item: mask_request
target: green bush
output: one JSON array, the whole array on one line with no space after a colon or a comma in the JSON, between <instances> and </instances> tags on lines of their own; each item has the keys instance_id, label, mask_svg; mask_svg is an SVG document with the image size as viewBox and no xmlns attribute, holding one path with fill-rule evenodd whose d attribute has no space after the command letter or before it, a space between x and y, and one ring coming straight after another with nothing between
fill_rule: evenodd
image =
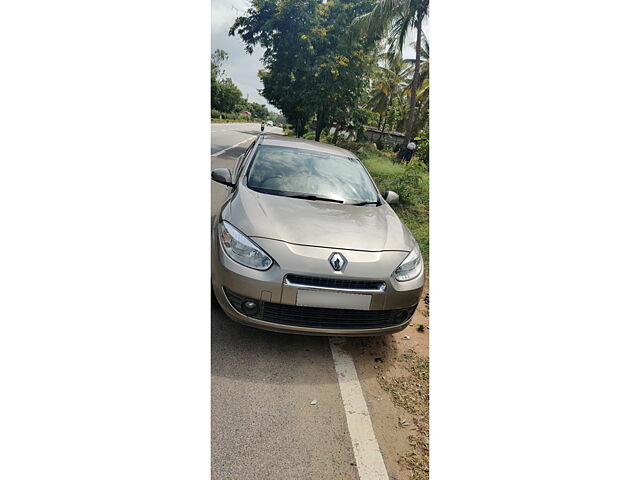
<instances>
[{"instance_id":1,"label":"green bush","mask_svg":"<svg viewBox=\"0 0 640 480\"><path fill-rule=\"evenodd\" d=\"M427 171L426 165L418 159L412 159L408 164L402 165L403 171L401 175L392 178L389 189L395 191L400 197L401 203L412 205L426 204L428 200L428 182L424 181Z\"/></svg>"},{"instance_id":2,"label":"green bush","mask_svg":"<svg viewBox=\"0 0 640 480\"><path fill-rule=\"evenodd\" d=\"M395 146L397 145L394 143L386 142L382 139L377 139L375 142L376 147L378 151L390 152L394 151Z\"/></svg>"},{"instance_id":3,"label":"green bush","mask_svg":"<svg viewBox=\"0 0 640 480\"><path fill-rule=\"evenodd\" d=\"M409 206L409 207L400 205L400 206L394 208L396 213L411 232L419 245L426 265L428 265L429 245L429 234L428 205Z\"/></svg>"},{"instance_id":4,"label":"green bush","mask_svg":"<svg viewBox=\"0 0 640 480\"><path fill-rule=\"evenodd\" d=\"M315 131L308 131L310 132L304 134L302 138L309 140L315 140ZM325 132L321 132L320 138L320 142L327 142L327 136L323 133Z\"/></svg>"},{"instance_id":5,"label":"green bush","mask_svg":"<svg viewBox=\"0 0 640 480\"><path fill-rule=\"evenodd\" d=\"M421 132L420 135L415 138L416 143L417 147L414 156L418 157L421 161L428 165L429 163L429 140L425 132Z\"/></svg>"},{"instance_id":6,"label":"green bush","mask_svg":"<svg viewBox=\"0 0 640 480\"><path fill-rule=\"evenodd\" d=\"M351 141L346 140L339 138L337 142L336 141L336 146L350 151L357 154L358 153L362 150L363 146L363 144L357 142Z\"/></svg>"}]
</instances>

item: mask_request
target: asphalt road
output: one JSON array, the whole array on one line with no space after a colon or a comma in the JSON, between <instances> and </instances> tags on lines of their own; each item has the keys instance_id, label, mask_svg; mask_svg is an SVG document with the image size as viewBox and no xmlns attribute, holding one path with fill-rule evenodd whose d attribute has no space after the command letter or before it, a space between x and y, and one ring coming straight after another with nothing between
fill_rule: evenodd
<instances>
[{"instance_id":1,"label":"asphalt road","mask_svg":"<svg viewBox=\"0 0 640 480\"><path fill-rule=\"evenodd\" d=\"M211 343L212 441L212 478L222 480L350 480L359 478L344 406L328 338L280 334L263 331L240 325L228 319L218 307L212 309ZM260 132L259 124L212 124L212 168L233 166L236 159ZM223 185L212 184L212 208L219 208ZM267 128L265 133L280 134L280 128ZM310 405L316 399L317 405Z\"/></svg>"}]
</instances>

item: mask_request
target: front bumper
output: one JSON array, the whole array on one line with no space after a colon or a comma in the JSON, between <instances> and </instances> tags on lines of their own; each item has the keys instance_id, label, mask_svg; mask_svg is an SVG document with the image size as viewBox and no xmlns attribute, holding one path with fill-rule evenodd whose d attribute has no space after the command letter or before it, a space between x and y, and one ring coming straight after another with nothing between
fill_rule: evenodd
<instances>
[{"instance_id":1,"label":"front bumper","mask_svg":"<svg viewBox=\"0 0 640 480\"><path fill-rule=\"evenodd\" d=\"M409 282L397 282L391 275L406 256L407 252L392 251L384 252L369 252L294 245L275 240L259 238L251 238L275 260L274 265L268 271L258 271L245 267L230 259L219 245L216 234L212 246L212 281L214 294L224 312L233 320L255 327L275 331L312 335L364 336L393 333L404 329L409 323L419 301L424 282L424 273ZM298 294L301 290L312 291L327 290L344 293L358 293L358 291L334 285L352 284L373 279L384 284L384 289L370 289L365 292L371 298L368 310L298 306ZM349 261L344 273L334 273L327 259L334 252L341 252ZM306 278L325 279L330 286L306 285L287 281L293 275ZM258 307L248 315L242 309L242 301L253 301Z\"/></svg>"}]
</instances>

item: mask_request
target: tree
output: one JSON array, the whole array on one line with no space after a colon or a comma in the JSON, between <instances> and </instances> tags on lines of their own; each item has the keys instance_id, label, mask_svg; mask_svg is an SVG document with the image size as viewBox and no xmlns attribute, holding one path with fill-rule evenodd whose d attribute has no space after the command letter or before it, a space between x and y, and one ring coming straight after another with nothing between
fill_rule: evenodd
<instances>
[{"instance_id":1,"label":"tree","mask_svg":"<svg viewBox=\"0 0 640 480\"><path fill-rule=\"evenodd\" d=\"M216 49L211 55L211 82L217 82L218 80L223 78L225 72L222 68L222 62L228 60L228 55L225 51L220 49Z\"/></svg>"},{"instance_id":2,"label":"tree","mask_svg":"<svg viewBox=\"0 0 640 480\"><path fill-rule=\"evenodd\" d=\"M269 116L269 112L266 106L253 102L249 103L249 110L251 113L253 118L261 119L266 120Z\"/></svg>"},{"instance_id":3,"label":"tree","mask_svg":"<svg viewBox=\"0 0 640 480\"><path fill-rule=\"evenodd\" d=\"M237 18L229 31L230 35L239 35L246 44L246 50L251 54L256 44L266 48L262 60L266 68L258 73L264 86L261 93L270 103L279 108L295 127L297 135L301 137L303 128L312 115L316 115L316 139L319 140L320 133L325 126L354 109L366 83L367 75L372 63L368 55L372 44L364 39L347 34L349 27L355 17L371 9L371 0L353 0L349 3L317 0L252 0L250 7L244 15Z\"/></svg>"},{"instance_id":4,"label":"tree","mask_svg":"<svg viewBox=\"0 0 640 480\"><path fill-rule=\"evenodd\" d=\"M231 112L239 101L242 99L242 94L229 78L224 78L224 71L222 68L222 63L229 58L224 50L216 49L211 56L211 108L224 112Z\"/></svg>"},{"instance_id":5,"label":"tree","mask_svg":"<svg viewBox=\"0 0 640 480\"><path fill-rule=\"evenodd\" d=\"M377 0L371 11L358 17L353 24L354 31L358 34L367 37L388 32L391 40L390 45L390 50L401 51L410 28L416 29L415 58L414 70L411 85L409 108L409 115L405 132L404 146L408 144L413 134L415 119L417 97L420 75L422 35L422 22L428 15L429 0Z\"/></svg>"},{"instance_id":6,"label":"tree","mask_svg":"<svg viewBox=\"0 0 640 480\"><path fill-rule=\"evenodd\" d=\"M419 81L419 85L416 94L417 103L416 104L416 111L415 130L420 131L420 137L428 137L429 91L429 46L426 37L423 37L421 49L421 57L425 59L421 66ZM408 75L415 64L415 59L406 59L407 68L404 74ZM415 43L410 44L415 48Z\"/></svg>"},{"instance_id":7,"label":"tree","mask_svg":"<svg viewBox=\"0 0 640 480\"><path fill-rule=\"evenodd\" d=\"M225 78L220 81L212 82L211 87L211 108L224 112L232 112L235 108L243 99L241 92L229 78Z\"/></svg>"},{"instance_id":8,"label":"tree","mask_svg":"<svg viewBox=\"0 0 640 480\"><path fill-rule=\"evenodd\" d=\"M246 44L245 50L251 54L255 45L261 45L266 49L262 60L267 68L258 72L264 87L261 93L270 103L279 108L294 125L297 134L301 135L302 124L309 120L312 112L305 104L303 96L306 89L303 84L301 72L304 67L304 55L301 51L303 40L301 36L307 29L305 25L310 23L313 1L303 0L301 4L307 8L301 8L292 2L278 2L274 0L252 0L249 8L243 16L238 17L230 28L229 35L238 34Z\"/></svg>"},{"instance_id":9,"label":"tree","mask_svg":"<svg viewBox=\"0 0 640 480\"><path fill-rule=\"evenodd\" d=\"M418 102L422 102L423 104L428 100L429 90L429 46L426 37L423 36L421 48L421 57L425 60L421 63L420 70L420 74L418 80L418 88L416 93ZM406 59L405 62L407 66L406 70L402 72L402 76L408 76L415 66L416 60L414 59ZM411 46L415 48L415 42L411 42Z\"/></svg>"},{"instance_id":10,"label":"tree","mask_svg":"<svg viewBox=\"0 0 640 480\"><path fill-rule=\"evenodd\" d=\"M402 90L405 85L403 73L404 63L399 56L394 56L390 57L382 55L374 69L372 88L370 92L370 98L368 105L373 111L379 115L378 129L382 123L381 133L377 141L381 141L388 119L388 111L394 99L398 98L402 94Z\"/></svg>"},{"instance_id":11,"label":"tree","mask_svg":"<svg viewBox=\"0 0 640 480\"><path fill-rule=\"evenodd\" d=\"M222 67L223 62L229 58L227 54L224 50L216 49L211 56L211 108L225 113L238 112L245 110L250 112L253 118L267 119L269 113L267 107L257 103L248 101L230 78L224 76L225 72Z\"/></svg>"},{"instance_id":12,"label":"tree","mask_svg":"<svg viewBox=\"0 0 640 480\"><path fill-rule=\"evenodd\" d=\"M315 93L314 102L317 124L315 141L318 141L322 130L334 121L341 125L351 124L360 125L368 116L358 104L364 90L368 84L368 80L374 60L371 54L375 44L349 34L349 28L355 17L371 8L370 0L357 0L351 3L329 1L321 4L317 7L320 17L320 27L312 28L309 40L316 57L311 85Z\"/></svg>"}]
</instances>

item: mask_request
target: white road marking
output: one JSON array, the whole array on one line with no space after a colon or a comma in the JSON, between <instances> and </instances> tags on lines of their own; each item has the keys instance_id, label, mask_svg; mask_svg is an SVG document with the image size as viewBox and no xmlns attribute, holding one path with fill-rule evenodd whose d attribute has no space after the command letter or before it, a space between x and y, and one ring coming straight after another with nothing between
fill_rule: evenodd
<instances>
[{"instance_id":1,"label":"white road marking","mask_svg":"<svg viewBox=\"0 0 640 480\"><path fill-rule=\"evenodd\" d=\"M388 474L375 436L370 417L354 364L350 355L341 348L346 339L332 336L329 340L339 385L357 467L360 480L388 480Z\"/></svg>"},{"instance_id":2,"label":"white road marking","mask_svg":"<svg viewBox=\"0 0 640 480\"><path fill-rule=\"evenodd\" d=\"M213 154L211 154L211 157L216 157L229 150L239 146L248 141L253 140L256 136L252 136L236 144L226 148Z\"/></svg>"}]
</instances>

